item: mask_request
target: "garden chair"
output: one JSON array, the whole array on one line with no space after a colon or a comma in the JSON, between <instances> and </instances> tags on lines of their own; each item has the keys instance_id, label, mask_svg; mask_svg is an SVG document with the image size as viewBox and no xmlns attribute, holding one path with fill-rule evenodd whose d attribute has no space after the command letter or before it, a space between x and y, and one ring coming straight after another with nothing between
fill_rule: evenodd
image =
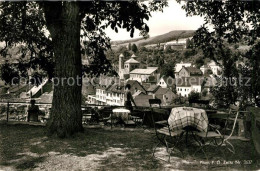
<instances>
[{"instance_id":1,"label":"garden chair","mask_svg":"<svg viewBox=\"0 0 260 171\"><path fill-rule=\"evenodd\" d=\"M144 125L144 121L146 113L147 112L143 111L145 110L138 107L135 107L137 108L132 111L134 112L131 112L131 119L135 122L136 126L137 127L141 127L141 129Z\"/></svg>"},{"instance_id":2,"label":"garden chair","mask_svg":"<svg viewBox=\"0 0 260 171\"><path fill-rule=\"evenodd\" d=\"M155 132L156 136L159 141L153 149L153 157L160 158L158 159L165 160L161 158L155 156L156 148L160 145L164 145L168 154L168 162L170 162L170 157L172 151L174 151L170 149L170 145L172 145L173 150L177 145L180 139L180 136L183 132L183 130L177 131L172 131L169 126L168 121L169 120L165 120L155 121L154 113L155 113L153 108L152 105L158 105L160 109L161 107L161 100L159 99L149 99L150 109ZM176 140L174 139L175 137L176 139ZM176 148L175 150L177 150Z\"/></svg>"},{"instance_id":3,"label":"garden chair","mask_svg":"<svg viewBox=\"0 0 260 171\"><path fill-rule=\"evenodd\" d=\"M83 124L94 124L94 123L98 124L100 120L100 115L98 111L97 110L97 109L90 107L86 107L88 108L83 108L83 113L82 118Z\"/></svg>"},{"instance_id":4,"label":"garden chair","mask_svg":"<svg viewBox=\"0 0 260 171\"><path fill-rule=\"evenodd\" d=\"M225 116L225 121L224 128L220 129L222 128L218 125L214 125L209 123L207 132L196 132L196 135L200 137L202 139L199 142L200 147L194 154L199 151L202 150L206 157L207 159L207 156L204 150L205 146L225 147L232 153L235 154L235 149L233 145L229 140L233 135L235 130L236 125L239 118L239 114L245 111L239 111L239 104L238 106L230 105L229 112L226 114L221 114ZM230 123L231 121L231 125Z\"/></svg>"}]
</instances>

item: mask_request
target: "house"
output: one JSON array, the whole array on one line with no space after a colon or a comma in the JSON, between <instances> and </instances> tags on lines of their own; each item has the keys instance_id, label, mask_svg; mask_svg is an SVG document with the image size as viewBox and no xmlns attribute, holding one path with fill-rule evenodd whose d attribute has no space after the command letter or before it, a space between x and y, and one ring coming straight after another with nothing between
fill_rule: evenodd
<instances>
[{"instance_id":1,"label":"house","mask_svg":"<svg viewBox=\"0 0 260 171\"><path fill-rule=\"evenodd\" d=\"M87 104L97 104L96 95L88 95L87 98Z\"/></svg>"},{"instance_id":2,"label":"house","mask_svg":"<svg viewBox=\"0 0 260 171\"><path fill-rule=\"evenodd\" d=\"M208 62L208 65L211 69L213 74L218 76L221 75L222 69L219 63L218 65L215 61L211 60L209 64Z\"/></svg>"},{"instance_id":3,"label":"house","mask_svg":"<svg viewBox=\"0 0 260 171\"><path fill-rule=\"evenodd\" d=\"M174 99L177 95L171 90L172 89L166 88L159 87L155 92L154 94L156 98L161 100L162 104L162 105L166 106L164 105L170 105L173 100L173 97Z\"/></svg>"},{"instance_id":4,"label":"house","mask_svg":"<svg viewBox=\"0 0 260 171\"><path fill-rule=\"evenodd\" d=\"M151 85L146 89L148 95L152 95L161 87L158 85L153 85L155 84Z\"/></svg>"},{"instance_id":5,"label":"house","mask_svg":"<svg viewBox=\"0 0 260 171\"><path fill-rule=\"evenodd\" d=\"M125 85L128 84L130 84L131 88L130 90L131 94L133 94L139 91L143 93L143 94L147 94L146 90L138 81L134 80L128 80Z\"/></svg>"},{"instance_id":6,"label":"house","mask_svg":"<svg viewBox=\"0 0 260 171\"><path fill-rule=\"evenodd\" d=\"M130 72L130 77L129 79L131 80L135 80L139 82L145 82L150 80L148 79L152 76L156 76L157 73L158 75L158 67L148 67L145 69L134 69L134 70Z\"/></svg>"},{"instance_id":7,"label":"house","mask_svg":"<svg viewBox=\"0 0 260 171\"><path fill-rule=\"evenodd\" d=\"M183 63L181 60L181 63L178 63L176 64L174 70L175 68L175 77L176 79L177 75L182 68L183 66L188 67L189 67L193 64L189 63Z\"/></svg>"},{"instance_id":8,"label":"house","mask_svg":"<svg viewBox=\"0 0 260 171\"><path fill-rule=\"evenodd\" d=\"M115 106L123 106L124 104L124 83L120 82L122 83L116 83L110 86L106 89L106 105Z\"/></svg>"},{"instance_id":9,"label":"house","mask_svg":"<svg viewBox=\"0 0 260 171\"><path fill-rule=\"evenodd\" d=\"M201 70L203 74L207 73L208 70L212 70L211 69L208 65L203 65L200 67L200 71Z\"/></svg>"},{"instance_id":10,"label":"house","mask_svg":"<svg viewBox=\"0 0 260 171\"><path fill-rule=\"evenodd\" d=\"M204 78L202 77L184 77L176 79L176 90L177 94L178 94L184 97L188 97L188 96L192 91L196 92L201 93L202 89L203 81L204 83Z\"/></svg>"},{"instance_id":11,"label":"house","mask_svg":"<svg viewBox=\"0 0 260 171\"><path fill-rule=\"evenodd\" d=\"M125 88L124 88L126 84L130 84L131 88L130 91L133 96L137 96L141 94L146 94L146 90L143 87L138 81L133 80L128 80L125 84L124 82L116 83L115 83L107 88L106 91L106 104L108 105L119 106L123 106L124 104L124 98Z\"/></svg>"},{"instance_id":12,"label":"house","mask_svg":"<svg viewBox=\"0 0 260 171\"><path fill-rule=\"evenodd\" d=\"M124 96L125 88L124 88L126 84L130 84L131 85L131 89L130 90L133 96L134 93L136 96L142 94L146 94L147 92L139 82L135 80L129 80L125 83L122 81L118 81L115 79L99 79L99 83L96 86L96 94L92 94L88 95L88 103L91 104L105 105L118 106L123 106L124 104Z\"/></svg>"},{"instance_id":13,"label":"house","mask_svg":"<svg viewBox=\"0 0 260 171\"><path fill-rule=\"evenodd\" d=\"M144 95L146 94L142 92L138 90L138 91L133 94L132 95L134 99L135 97L140 95Z\"/></svg>"},{"instance_id":14,"label":"house","mask_svg":"<svg viewBox=\"0 0 260 171\"><path fill-rule=\"evenodd\" d=\"M101 77L99 78L99 82L96 86L96 104L101 105L106 105L106 89L110 87L113 84L114 80L107 77Z\"/></svg>"},{"instance_id":15,"label":"house","mask_svg":"<svg viewBox=\"0 0 260 171\"><path fill-rule=\"evenodd\" d=\"M175 79L169 76L170 77L161 77L158 82L157 85L163 88L170 88L174 87L175 81Z\"/></svg>"},{"instance_id":16,"label":"house","mask_svg":"<svg viewBox=\"0 0 260 171\"><path fill-rule=\"evenodd\" d=\"M152 95L148 95L142 94L137 96L136 97L135 95L134 100L137 106L148 107L150 106L149 101L149 99L153 99L155 97Z\"/></svg>"},{"instance_id":17,"label":"house","mask_svg":"<svg viewBox=\"0 0 260 171\"><path fill-rule=\"evenodd\" d=\"M40 96L40 98L38 102L41 103L52 103L53 95L53 91L49 92L51 93L46 92Z\"/></svg>"},{"instance_id":18,"label":"house","mask_svg":"<svg viewBox=\"0 0 260 171\"><path fill-rule=\"evenodd\" d=\"M164 49L165 51L167 47L170 47L171 49L178 50L182 50L186 48L186 39L181 39L183 40L178 40L165 43L164 45Z\"/></svg>"},{"instance_id":19,"label":"house","mask_svg":"<svg viewBox=\"0 0 260 171\"><path fill-rule=\"evenodd\" d=\"M203 76L203 74L201 70L197 68L193 67L186 67L184 65L177 75L178 78L187 77L202 76Z\"/></svg>"}]
</instances>

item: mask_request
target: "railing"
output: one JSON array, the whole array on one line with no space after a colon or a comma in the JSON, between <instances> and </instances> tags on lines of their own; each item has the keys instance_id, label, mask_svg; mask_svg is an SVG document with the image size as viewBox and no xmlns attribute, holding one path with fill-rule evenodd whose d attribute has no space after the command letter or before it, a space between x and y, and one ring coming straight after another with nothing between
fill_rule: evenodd
<instances>
[{"instance_id":1,"label":"railing","mask_svg":"<svg viewBox=\"0 0 260 171\"><path fill-rule=\"evenodd\" d=\"M28 109L30 105L30 103L29 102L25 102L17 101L16 102L12 101L3 101L5 102L0 102L0 120L5 120L8 122L9 120L22 121L26 121L28 114ZM108 114L108 110L112 111L112 109L117 108L124 108L124 106L112 106L108 105L88 104L82 104L82 110L86 113L89 108L94 108L98 110L103 114L106 116ZM45 116L46 119L47 117L48 119L52 103L36 103L37 107L38 105L40 110ZM132 107L136 110L143 111L149 111L150 107L146 106L136 106L138 107ZM177 107L188 106L188 104L184 105L174 105L162 106L163 109L167 109L170 111L171 108ZM206 110L210 113L211 112L216 113L216 110Z\"/></svg>"}]
</instances>

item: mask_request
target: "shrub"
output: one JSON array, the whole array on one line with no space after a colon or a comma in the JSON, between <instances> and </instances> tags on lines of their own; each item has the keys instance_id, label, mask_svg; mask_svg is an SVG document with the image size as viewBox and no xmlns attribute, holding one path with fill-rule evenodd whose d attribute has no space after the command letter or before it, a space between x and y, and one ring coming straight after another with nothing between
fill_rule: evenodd
<instances>
[{"instance_id":1,"label":"shrub","mask_svg":"<svg viewBox=\"0 0 260 171\"><path fill-rule=\"evenodd\" d=\"M200 99L200 93L192 91L189 95L188 98L189 101L192 101Z\"/></svg>"}]
</instances>

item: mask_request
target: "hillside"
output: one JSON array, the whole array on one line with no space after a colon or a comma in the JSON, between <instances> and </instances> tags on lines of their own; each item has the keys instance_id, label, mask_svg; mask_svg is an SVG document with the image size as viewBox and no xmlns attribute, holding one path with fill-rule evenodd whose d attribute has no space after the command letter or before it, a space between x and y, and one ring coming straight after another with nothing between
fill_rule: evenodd
<instances>
[{"instance_id":1,"label":"hillside","mask_svg":"<svg viewBox=\"0 0 260 171\"><path fill-rule=\"evenodd\" d=\"M127 40L119 41L111 41L112 45L125 46L129 44L130 43L135 44L141 46L149 45L153 44L164 43L178 39L189 38L187 37L192 37L195 31L193 30L175 30L177 31L172 31L164 34L152 37L146 39L142 38L131 39Z\"/></svg>"}]
</instances>

